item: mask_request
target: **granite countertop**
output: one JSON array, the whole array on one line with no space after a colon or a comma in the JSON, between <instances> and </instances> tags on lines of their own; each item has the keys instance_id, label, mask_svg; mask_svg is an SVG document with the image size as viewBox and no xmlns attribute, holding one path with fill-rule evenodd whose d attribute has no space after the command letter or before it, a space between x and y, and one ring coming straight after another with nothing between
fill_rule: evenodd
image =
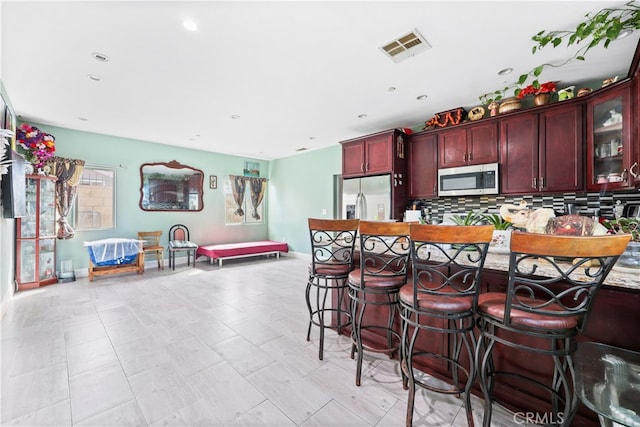
<instances>
[{"instance_id":1,"label":"granite countertop","mask_svg":"<svg viewBox=\"0 0 640 427\"><path fill-rule=\"evenodd\" d=\"M604 285L606 286L631 289L640 291L640 269L636 269L614 266L605 280ZM509 252L504 250L490 249L485 262L484 268L490 270L508 272L509 268ZM538 262L536 271L539 275L552 277L556 275L557 271L549 264L544 262ZM433 260L441 260L445 257L440 257L437 251L432 254ZM356 243L356 252L360 246ZM580 275L576 273L576 277L579 279ZM460 258L457 262L463 262Z\"/></svg>"},{"instance_id":2,"label":"granite countertop","mask_svg":"<svg viewBox=\"0 0 640 427\"><path fill-rule=\"evenodd\" d=\"M640 269L634 269L614 266L613 268L605 280L604 286L621 287L631 289L640 290ZM485 268L488 269L500 271L508 271L509 265L509 257L508 253L498 253L489 251L485 263ZM544 274L546 266L541 262L538 266L540 274Z\"/></svg>"}]
</instances>

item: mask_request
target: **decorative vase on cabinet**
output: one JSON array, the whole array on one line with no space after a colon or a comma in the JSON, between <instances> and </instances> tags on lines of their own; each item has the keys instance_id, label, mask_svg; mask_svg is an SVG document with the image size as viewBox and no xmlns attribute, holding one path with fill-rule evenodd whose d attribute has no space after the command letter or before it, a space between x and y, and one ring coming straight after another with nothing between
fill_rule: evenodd
<instances>
[{"instance_id":1,"label":"decorative vase on cabinet","mask_svg":"<svg viewBox=\"0 0 640 427\"><path fill-rule=\"evenodd\" d=\"M57 283L55 259L55 245L56 241L55 226L55 176L39 175L27 175L25 185L26 216L16 219L16 274L18 286L18 290L32 289L41 286Z\"/></svg>"},{"instance_id":2,"label":"decorative vase on cabinet","mask_svg":"<svg viewBox=\"0 0 640 427\"><path fill-rule=\"evenodd\" d=\"M551 94L549 93L541 93L534 96L534 104L537 106L545 105L549 103L551 98Z\"/></svg>"}]
</instances>

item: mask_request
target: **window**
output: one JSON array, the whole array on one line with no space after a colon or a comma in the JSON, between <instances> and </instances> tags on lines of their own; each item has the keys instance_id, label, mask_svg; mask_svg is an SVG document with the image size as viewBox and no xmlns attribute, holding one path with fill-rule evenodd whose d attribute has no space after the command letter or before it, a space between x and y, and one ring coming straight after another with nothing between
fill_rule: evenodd
<instances>
[{"instance_id":1,"label":"window","mask_svg":"<svg viewBox=\"0 0 640 427\"><path fill-rule=\"evenodd\" d=\"M229 175L229 178L224 182L225 205L225 224L229 225L240 224L264 224L264 197L267 187L267 182L265 178Z\"/></svg>"},{"instance_id":2,"label":"window","mask_svg":"<svg viewBox=\"0 0 640 427\"><path fill-rule=\"evenodd\" d=\"M102 167L85 166L78 187L75 208L75 230L84 230L115 229L115 169Z\"/></svg>"}]
</instances>

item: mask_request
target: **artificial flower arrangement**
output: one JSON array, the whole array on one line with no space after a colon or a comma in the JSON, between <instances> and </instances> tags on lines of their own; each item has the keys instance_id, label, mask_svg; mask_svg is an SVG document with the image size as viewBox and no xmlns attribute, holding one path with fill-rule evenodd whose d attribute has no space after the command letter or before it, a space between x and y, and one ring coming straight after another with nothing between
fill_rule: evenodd
<instances>
[{"instance_id":1,"label":"artificial flower arrangement","mask_svg":"<svg viewBox=\"0 0 640 427\"><path fill-rule=\"evenodd\" d=\"M19 146L24 150L27 160L34 165L35 168L42 169L47 160L54 156L55 150L55 139L52 135L42 132L37 128L28 124L23 123L18 129L16 133L16 140Z\"/></svg>"},{"instance_id":2,"label":"artificial flower arrangement","mask_svg":"<svg viewBox=\"0 0 640 427\"><path fill-rule=\"evenodd\" d=\"M541 84L535 81L530 85L526 86L525 88L521 89L517 95L517 97L521 99L528 95L532 95L545 94L549 93L556 92L556 84L552 81Z\"/></svg>"}]
</instances>

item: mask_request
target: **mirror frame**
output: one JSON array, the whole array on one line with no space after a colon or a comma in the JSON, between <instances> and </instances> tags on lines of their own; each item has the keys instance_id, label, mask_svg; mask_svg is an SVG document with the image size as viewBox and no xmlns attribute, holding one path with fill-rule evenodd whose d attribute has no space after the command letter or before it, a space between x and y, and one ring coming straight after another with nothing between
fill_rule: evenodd
<instances>
[{"instance_id":1,"label":"mirror frame","mask_svg":"<svg viewBox=\"0 0 640 427\"><path fill-rule=\"evenodd\" d=\"M195 212L203 210L203 192L204 172L201 170L190 166L184 165L174 160L167 162L163 162L143 163L140 167L140 195L139 206L141 210L146 211L177 212ZM148 182L149 176L158 172L151 173L147 171L145 174L145 167L163 167L171 169L167 172L184 170L184 175L189 176L198 175L199 179L195 189L198 195L198 209L153 208L145 207L143 203L145 194L144 190L145 186L145 178ZM187 172L192 171L192 173Z\"/></svg>"}]
</instances>

